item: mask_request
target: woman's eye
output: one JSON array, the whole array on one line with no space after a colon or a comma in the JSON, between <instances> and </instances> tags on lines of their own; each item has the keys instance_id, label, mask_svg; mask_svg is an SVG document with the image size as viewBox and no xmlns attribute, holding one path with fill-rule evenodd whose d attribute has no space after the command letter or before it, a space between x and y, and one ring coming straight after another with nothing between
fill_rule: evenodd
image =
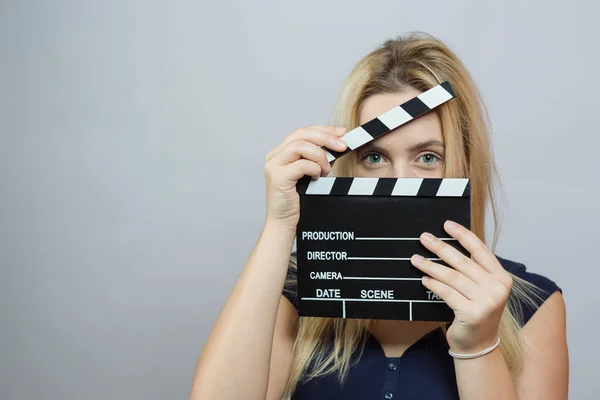
<instances>
[{"instance_id":1,"label":"woman's eye","mask_svg":"<svg viewBox=\"0 0 600 400\"><path fill-rule=\"evenodd\" d=\"M419 158L419 161L429 167L431 167L439 161L440 161L440 159L436 154L430 153L424 153L426 154L422 154Z\"/></svg>"},{"instance_id":2,"label":"woman's eye","mask_svg":"<svg viewBox=\"0 0 600 400\"><path fill-rule=\"evenodd\" d=\"M367 163L373 164L377 164L381 162L383 158L380 154L376 153L367 153L363 158L363 160L367 161Z\"/></svg>"},{"instance_id":3,"label":"woman's eye","mask_svg":"<svg viewBox=\"0 0 600 400\"><path fill-rule=\"evenodd\" d=\"M435 161L437 159L433 154L429 153L421 156L421 160L425 163L431 163Z\"/></svg>"}]
</instances>

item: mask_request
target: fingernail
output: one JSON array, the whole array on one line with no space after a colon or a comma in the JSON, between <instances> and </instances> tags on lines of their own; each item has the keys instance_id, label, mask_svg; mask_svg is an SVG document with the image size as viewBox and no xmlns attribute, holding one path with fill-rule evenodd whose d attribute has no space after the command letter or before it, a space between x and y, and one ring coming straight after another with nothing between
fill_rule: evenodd
<instances>
[{"instance_id":1,"label":"fingernail","mask_svg":"<svg viewBox=\"0 0 600 400\"><path fill-rule=\"evenodd\" d=\"M341 133L346 131L346 128L344 127L336 127L335 130L336 132Z\"/></svg>"},{"instance_id":2,"label":"fingernail","mask_svg":"<svg viewBox=\"0 0 600 400\"><path fill-rule=\"evenodd\" d=\"M422 282L425 283L430 279L428 276L423 276L422 278Z\"/></svg>"},{"instance_id":3,"label":"fingernail","mask_svg":"<svg viewBox=\"0 0 600 400\"><path fill-rule=\"evenodd\" d=\"M418 254L414 254L412 257L414 263L416 264L420 264L424 259L425 258Z\"/></svg>"},{"instance_id":4,"label":"fingernail","mask_svg":"<svg viewBox=\"0 0 600 400\"><path fill-rule=\"evenodd\" d=\"M343 147L345 148L347 144L343 141L339 139L338 140L337 138L336 143L339 147Z\"/></svg>"},{"instance_id":5,"label":"fingernail","mask_svg":"<svg viewBox=\"0 0 600 400\"><path fill-rule=\"evenodd\" d=\"M425 232L427 233L423 233L422 236L423 240L427 242L428 243L433 243L435 239L435 238L432 234Z\"/></svg>"},{"instance_id":6,"label":"fingernail","mask_svg":"<svg viewBox=\"0 0 600 400\"><path fill-rule=\"evenodd\" d=\"M449 229L456 229L458 226L455 222L448 220L447 219L446 224Z\"/></svg>"}]
</instances>

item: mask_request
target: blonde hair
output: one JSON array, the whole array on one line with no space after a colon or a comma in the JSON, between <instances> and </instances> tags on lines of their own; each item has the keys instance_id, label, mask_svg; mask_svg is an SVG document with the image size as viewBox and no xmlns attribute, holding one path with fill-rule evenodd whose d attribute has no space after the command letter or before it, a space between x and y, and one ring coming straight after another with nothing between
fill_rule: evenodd
<instances>
[{"instance_id":1,"label":"blonde hair","mask_svg":"<svg viewBox=\"0 0 600 400\"><path fill-rule=\"evenodd\" d=\"M486 204L489 199L494 220L494 248L499 235L497 207L493 192L492 176L497 177L488 137L489 116L470 74L456 55L440 40L427 33L412 32L402 36L385 40L383 44L362 58L353 68L342 86L331 124L347 127L348 131L358 126L358 110L365 99L375 94L401 92L409 87L423 92L444 81L449 81L457 97L435 109L441 120L445 145L445 177L469 177L471 184L471 230L485 243L485 220ZM290 396L301 379L308 380L328 374L336 373L342 384L351 365L351 357L357 350L360 358L373 320L305 317L300 317L294 344L291 368L284 396ZM521 301L536 308L535 298L542 299L534 292L539 288L513 275L513 285L507 306L503 313L499 329L501 340L500 349L513 376L521 370L523 361L523 346L518 335L522 318ZM356 152L351 152L335 161L330 175L337 176L353 176L356 163ZM290 257L290 268L296 269L296 258Z\"/></svg>"}]
</instances>

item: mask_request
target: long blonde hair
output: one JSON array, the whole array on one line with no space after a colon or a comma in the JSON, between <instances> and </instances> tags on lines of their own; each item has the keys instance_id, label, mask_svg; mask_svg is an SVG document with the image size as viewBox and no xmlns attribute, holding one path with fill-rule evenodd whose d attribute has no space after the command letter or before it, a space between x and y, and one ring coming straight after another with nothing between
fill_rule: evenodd
<instances>
[{"instance_id":1,"label":"long blonde hair","mask_svg":"<svg viewBox=\"0 0 600 400\"><path fill-rule=\"evenodd\" d=\"M409 87L423 92L444 81L449 81L457 97L435 109L441 120L445 145L445 177L469 177L471 184L471 230L485 243L485 220L486 204L489 199L494 220L494 231L493 250L498 236L498 218L495 198L493 177L497 178L488 136L489 116L470 74L456 55L440 40L427 33L412 32L402 36L385 40L383 44L362 58L350 72L342 87L331 124L345 127L349 130L358 126L358 110L363 101L374 94L401 92ZM342 383L351 365L351 356L356 350L361 354L373 320L299 317L290 372L286 387L285 396L290 396L301 379L307 380L335 372ZM521 370L523 361L523 345L518 336L522 314L520 300L535 308L535 298L540 299L533 285L513 275L513 285L507 306L502 315L499 331L501 339L501 351L512 374L516 374ZM330 174L334 176L353 176L356 163L356 152L352 152L336 160ZM290 257L290 268L296 268L296 258ZM331 336L334 342L327 341Z\"/></svg>"}]
</instances>

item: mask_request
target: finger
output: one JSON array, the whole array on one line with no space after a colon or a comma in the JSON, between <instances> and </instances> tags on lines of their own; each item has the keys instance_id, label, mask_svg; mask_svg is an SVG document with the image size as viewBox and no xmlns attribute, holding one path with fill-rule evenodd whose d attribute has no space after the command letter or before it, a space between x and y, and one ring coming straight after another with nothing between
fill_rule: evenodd
<instances>
[{"instance_id":1,"label":"finger","mask_svg":"<svg viewBox=\"0 0 600 400\"><path fill-rule=\"evenodd\" d=\"M291 182L295 183L304 176L310 176L314 179L318 179L322 175L322 170L320 165L312 161L305 159L301 159L294 162L283 167L283 175Z\"/></svg>"},{"instance_id":2,"label":"finger","mask_svg":"<svg viewBox=\"0 0 600 400\"><path fill-rule=\"evenodd\" d=\"M303 158L314 162L320 165L322 170L326 173L330 173L331 167L327 159L326 153L324 149L314 144L304 140L296 140L291 142L280 151L280 153L273 157L272 161L280 166L284 166L297 160Z\"/></svg>"},{"instance_id":3,"label":"finger","mask_svg":"<svg viewBox=\"0 0 600 400\"><path fill-rule=\"evenodd\" d=\"M465 227L453 221L446 221L444 224L444 228L448 234L457 239L462 246L470 253L474 261L485 270L494 275L506 273L504 269L490 249L471 231Z\"/></svg>"},{"instance_id":4,"label":"finger","mask_svg":"<svg viewBox=\"0 0 600 400\"><path fill-rule=\"evenodd\" d=\"M289 135L275 148L268 153L265 160L267 161L280 152L284 147L295 140L302 139L313 143L319 146L324 146L331 150L338 151L344 151L347 146L346 142L338 138L344 133L337 132L333 126L327 126L317 125L309 127L297 129ZM345 129L343 131L345 134Z\"/></svg>"},{"instance_id":5,"label":"finger","mask_svg":"<svg viewBox=\"0 0 600 400\"><path fill-rule=\"evenodd\" d=\"M286 145L295 140L302 139L313 142L317 145L326 147L332 150L342 151L346 149L347 145L345 141L339 139L339 137L345 133L345 129L340 127L327 126L321 125L317 125L298 129L289 135L274 149L267 155L267 160L269 159L281 151ZM342 130L338 132L337 128L341 128Z\"/></svg>"},{"instance_id":6,"label":"finger","mask_svg":"<svg viewBox=\"0 0 600 400\"><path fill-rule=\"evenodd\" d=\"M463 254L453 247L429 233L425 232L420 237L421 243L429 250L438 255L441 259L476 283L484 283L489 282L491 278L487 271L486 271L474 261Z\"/></svg>"},{"instance_id":7,"label":"finger","mask_svg":"<svg viewBox=\"0 0 600 400\"><path fill-rule=\"evenodd\" d=\"M337 136L339 137L344 136L347 130L346 128L342 126L330 125L310 125L312 126L307 126L307 128L322 130L333 133Z\"/></svg>"},{"instance_id":8,"label":"finger","mask_svg":"<svg viewBox=\"0 0 600 400\"><path fill-rule=\"evenodd\" d=\"M442 282L430 277L424 277L422 284L446 302L446 304L456 312L466 310L470 307L472 303L460 293L451 287Z\"/></svg>"},{"instance_id":9,"label":"finger","mask_svg":"<svg viewBox=\"0 0 600 400\"><path fill-rule=\"evenodd\" d=\"M429 276L451 287L460 293L466 298L470 300L474 300L480 290L479 285L460 272L456 270L429 260L417 254L416 254L411 257L411 263L417 268Z\"/></svg>"}]
</instances>

